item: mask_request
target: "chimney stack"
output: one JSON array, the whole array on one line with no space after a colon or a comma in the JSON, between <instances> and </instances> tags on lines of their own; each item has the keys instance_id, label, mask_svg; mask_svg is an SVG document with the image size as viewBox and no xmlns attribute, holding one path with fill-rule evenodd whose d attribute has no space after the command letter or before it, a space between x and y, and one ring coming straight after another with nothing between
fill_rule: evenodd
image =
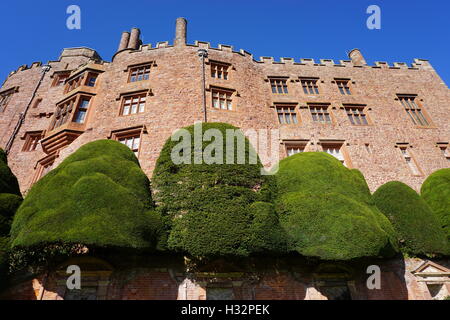
<instances>
[{"instance_id":1,"label":"chimney stack","mask_svg":"<svg viewBox=\"0 0 450 320\"><path fill-rule=\"evenodd\" d=\"M120 43L118 50L119 51L121 51L128 48L128 44L130 39L130 33L126 31L125 30L122 34L121 40Z\"/></svg>"},{"instance_id":2,"label":"chimney stack","mask_svg":"<svg viewBox=\"0 0 450 320\"><path fill-rule=\"evenodd\" d=\"M136 50L139 49L140 43L141 45L140 38L140 29L136 28L133 28L131 31L130 37L128 45L128 49L132 49Z\"/></svg>"},{"instance_id":3,"label":"chimney stack","mask_svg":"<svg viewBox=\"0 0 450 320\"><path fill-rule=\"evenodd\" d=\"M359 66L367 65L366 61L363 56L360 50L358 49L353 49L348 55L349 57L352 61L354 65Z\"/></svg>"},{"instance_id":4,"label":"chimney stack","mask_svg":"<svg viewBox=\"0 0 450 320\"><path fill-rule=\"evenodd\" d=\"M187 41L186 42L187 36L187 21L186 19L181 17L182 18L177 18L176 23L176 33L174 43L175 46L185 46Z\"/></svg>"}]
</instances>

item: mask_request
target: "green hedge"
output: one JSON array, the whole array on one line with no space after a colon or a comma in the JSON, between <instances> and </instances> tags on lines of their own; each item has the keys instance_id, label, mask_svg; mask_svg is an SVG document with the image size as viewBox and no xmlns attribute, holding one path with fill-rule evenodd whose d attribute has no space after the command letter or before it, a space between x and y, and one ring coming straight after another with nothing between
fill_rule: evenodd
<instances>
[{"instance_id":1,"label":"green hedge","mask_svg":"<svg viewBox=\"0 0 450 320\"><path fill-rule=\"evenodd\" d=\"M284 252L285 244L276 213L270 209L270 203L263 203L271 199L267 187L269 179L261 175L262 166L258 158L256 165L248 162L251 145L245 138L245 164L194 164L194 125L185 129L190 134L188 147L183 151L185 156L190 154L191 164L175 164L170 156L179 143L169 139L165 145L157 162L152 181L155 192L154 196L161 212L169 221L169 248L176 251L186 253L194 257L245 256L262 250L275 253ZM220 123L209 123L202 126L202 134L211 129L217 130L225 137L228 130L238 130L231 125ZM202 151L206 150L212 143L203 141ZM227 150L226 139L223 139L223 150ZM234 147L238 145L236 137Z\"/></svg>"},{"instance_id":2,"label":"green hedge","mask_svg":"<svg viewBox=\"0 0 450 320\"><path fill-rule=\"evenodd\" d=\"M7 278L6 276L8 272L8 258L10 242L9 236L11 227L12 220L16 211L22 202L23 200L20 191L17 179L8 166L6 155L2 149L0 149L0 289L5 286Z\"/></svg>"},{"instance_id":3,"label":"green hedge","mask_svg":"<svg viewBox=\"0 0 450 320\"><path fill-rule=\"evenodd\" d=\"M276 176L277 180L277 193L276 208L283 226L289 236L290 250L295 251L305 256L316 257L326 260L347 260L364 257L392 256L395 252L396 248L393 228L388 221L373 204L370 191L365 180L359 171L346 169L336 158L324 153L302 153L285 159L280 162L280 168Z\"/></svg>"},{"instance_id":4,"label":"green hedge","mask_svg":"<svg viewBox=\"0 0 450 320\"><path fill-rule=\"evenodd\" d=\"M448 250L448 244L443 231L437 218L425 201L410 187L400 182L390 182L379 188L374 195L374 200L378 208L388 217L395 229L401 250L406 254L415 255L438 254L445 254Z\"/></svg>"},{"instance_id":5,"label":"green hedge","mask_svg":"<svg viewBox=\"0 0 450 320\"><path fill-rule=\"evenodd\" d=\"M33 186L16 215L12 227L12 247L18 250L56 244L81 244L93 247L154 248L157 244L162 225L159 215L155 212L151 196L149 180L140 167L138 161L130 149L116 141L102 140L86 144L66 159L55 169L49 173Z\"/></svg>"},{"instance_id":6,"label":"green hedge","mask_svg":"<svg viewBox=\"0 0 450 320\"><path fill-rule=\"evenodd\" d=\"M437 216L439 220L441 225L445 232L448 240L450 243L450 169L444 169L436 172L429 177L425 182L422 187L421 191L421 195Z\"/></svg>"}]
</instances>

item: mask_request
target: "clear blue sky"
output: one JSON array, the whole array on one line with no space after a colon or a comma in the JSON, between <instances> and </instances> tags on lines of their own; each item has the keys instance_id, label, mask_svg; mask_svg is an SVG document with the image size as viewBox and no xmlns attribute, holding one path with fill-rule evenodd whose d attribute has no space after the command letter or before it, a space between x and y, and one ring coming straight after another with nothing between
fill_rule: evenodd
<instances>
[{"instance_id":1,"label":"clear blue sky","mask_svg":"<svg viewBox=\"0 0 450 320\"><path fill-rule=\"evenodd\" d=\"M181 15L188 19L188 42L192 44L195 40L208 41L215 46L219 43L233 45L237 50L241 48L253 53L255 57L264 56L303 58L346 60L346 52L356 47L361 49L370 65L375 61L402 62L411 63L414 58L429 59L446 83L450 86L450 0L347 0L343 1L329 0L306 1L302 0L230 0L226 1L174 0L129 0L125 1L109 0L48 0L32 1L17 0L0 2L0 23L2 34L0 56L0 78L2 82L10 71L23 64L30 64L34 61L46 61L57 59L63 47L87 46L97 50L105 60L110 60L117 48L121 32L137 26L142 29L144 43L155 43L161 41L172 41L174 37L174 20ZM66 8L73 3L81 7L82 30L67 30L66 25ZM380 5L382 12L382 30L370 30L366 27L367 7L373 4Z\"/></svg>"}]
</instances>

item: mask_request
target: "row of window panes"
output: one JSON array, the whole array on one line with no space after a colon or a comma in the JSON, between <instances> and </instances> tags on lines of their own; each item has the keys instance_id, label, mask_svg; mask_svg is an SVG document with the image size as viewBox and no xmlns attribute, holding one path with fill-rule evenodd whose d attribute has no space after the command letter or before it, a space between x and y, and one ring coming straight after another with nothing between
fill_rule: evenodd
<instances>
[{"instance_id":1,"label":"row of window panes","mask_svg":"<svg viewBox=\"0 0 450 320\"><path fill-rule=\"evenodd\" d=\"M211 63L211 77L214 78L226 80L228 80L228 72L229 66L224 64Z\"/></svg>"},{"instance_id":2,"label":"row of window panes","mask_svg":"<svg viewBox=\"0 0 450 320\"><path fill-rule=\"evenodd\" d=\"M149 80L151 67L150 65L144 65L146 66L141 66L133 68L130 71L129 82L136 82L145 80Z\"/></svg>"},{"instance_id":3,"label":"row of window panes","mask_svg":"<svg viewBox=\"0 0 450 320\"><path fill-rule=\"evenodd\" d=\"M65 124L70 118L76 102L76 98L75 98L57 107L56 113L52 124L51 129L52 130L61 126ZM73 118L73 122L81 124L85 122L89 106L90 100L89 98L82 98L77 107L75 114Z\"/></svg>"},{"instance_id":4,"label":"row of window panes","mask_svg":"<svg viewBox=\"0 0 450 320\"><path fill-rule=\"evenodd\" d=\"M319 94L318 79L302 79L301 83L304 93L308 95L315 95ZM271 86L273 94L288 94L288 88L286 79L270 79ZM349 85L349 81L340 80L336 82L339 90L342 95L351 95L351 93Z\"/></svg>"},{"instance_id":5,"label":"row of window panes","mask_svg":"<svg viewBox=\"0 0 450 320\"><path fill-rule=\"evenodd\" d=\"M332 123L331 116L329 112L329 106L325 105L310 105L309 108L312 118L314 122L325 123ZM364 107L346 107L345 109L348 117L350 121L353 125L368 125L367 118L364 111ZM294 106L290 107L277 107L277 111L280 124L298 124L297 114Z\"/></svg>"},{"instance_id":6,"label":"row of window panes","mask_svg":"<svg viewBox=\"0 0 450 320\"><path fill-rule=\"evenodd\" d=\"M419 107L415 101L415 97L413 96L399 96L400 101L404 107L410 118L415 125L427 126L430 124L429 123L423 113L421 108Z\"/></svg>"},{"instance_id":7,"label":"row of window panes","mask_svg":"<svg viewBox=\"0 0 450 320\"><path fill-rule=\"evenodd\" d=\"M143 113L145 110L146 98L146 94L142 94L140 95L125 97L122 109L121 115L130 115L139 113Z\"/></svg>"}]
</instances>

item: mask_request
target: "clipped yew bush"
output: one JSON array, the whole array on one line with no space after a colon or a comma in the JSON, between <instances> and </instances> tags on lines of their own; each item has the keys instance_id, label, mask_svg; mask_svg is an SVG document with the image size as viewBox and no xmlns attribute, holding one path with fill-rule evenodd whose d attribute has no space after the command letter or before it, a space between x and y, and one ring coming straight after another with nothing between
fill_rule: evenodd
<instances>
[{"instance_id":1,"label":"clipped yew bush","mask_svg":"<svg viewBox=\"0 0 450 320\"><path fill-rule=\"evenodd\" d=\"M12 226L12 249L38 250L42 247L54 246L62 248L72 245L80 245L97 248L124 248L143 249L156 247L162 227L161 219L154 209L148 178L141 169L138 160L129 148L116 141L102 140L84 145L60 164L57 168L50 172L32 187L15 217Z\"/></svg>"},{"instance_id":2,"label":"clipped yew bush","mask_svg":"<svg viewBox=\"0 0 450 320\"><path fill-rule=\"evenodd\" d=\"M280 217L281 224L288 234L290 245L289 249L305 256L319 258L325 260L348 260L365 257L371 257L392 256L396 250L394 231L389 221L373 204L370 191L362 174L356 170L350 170L344 166L335 158L325 153L302 153L287 158L280 162L280 167L276 176L277 186L276 209Z\"/></svg>"},{"instance_id":3,"label":"clipped yew bush","mask_svg":"<svg viewBox=\"0 0 450 320\"><path fill-rule=\"evenodd\" d=\"M170 233L168 239L169 248L198 258L209 258L223 256L246 256L253 253L279 253L285 251L284 234L278 222L278 217L270 203L270 195L267 178L261 174L262 166L248 141L238 129L238 137L233 138L234 146L227 146L226 135L231 134L229 130L236 132L237 128L223 123L207 123L197 128L201 135L211 131L223 137L222 141L216 137L206 141L202 141L200 146L195 149L194 138L195 125L182 130L188 135L179 141L168 140L163 149L157 162L152 181L155 199L162 214L169 222ZM233 164L227 164L225 156L222 163L207 164L203 161L195 162L196 155L207 154L222 156L228 150L235 154ZM245 161L238 165L236 149L239 141L243 141L245 146ZM180 163L172 160L173 152L184 156L187 161ZM256 163L249 161L251 151L256 157ZM183 140L186 146L180 149L179 145ZM210 149L214 144L219 148L214 151ZM223 148L224 153L219 150Z\"/></svg>"},{"instance_id":4,"label":"clipped yew bush","mask_svg":"<svg viewBox=\"0 0 450 320\"><path fill-rule=\"evenodd\" d=\"M447 252L448 244L443 230L436 216L431 209L426 203L414 190L405 184L400 182L389 182L379 188L373 196L376 205L386 216L391 222L394 227L401 250L405 253L411 255L444 254Z\"/></svg>"},{"instance_id":5,"label":"clipped yew bush","mask_svg":"<svg viewBox=\"0 0 450 320\"><path fill-rule=\"evenodd\" d=\"M421 195L437 216L439 220L441 226L446 234L447 240L450 243L450 169L443 169L436 172L429 177L424 183L421 190Z\"/></svg>"},{"instance_id":6,"label":"clipped yew bush","mask_svg":"<svg viewBox=\"0 0 450 320\"><path fill-rule=\"evenodd\" d=\"M7 260L10 241L9 236L12 220L17 209L23 201L20 191L17 179L8 166L6 155L2 149L0 149L0 288L2 288L6 280L6 276L8 269Z\"/></svg>"}]
</instances>

